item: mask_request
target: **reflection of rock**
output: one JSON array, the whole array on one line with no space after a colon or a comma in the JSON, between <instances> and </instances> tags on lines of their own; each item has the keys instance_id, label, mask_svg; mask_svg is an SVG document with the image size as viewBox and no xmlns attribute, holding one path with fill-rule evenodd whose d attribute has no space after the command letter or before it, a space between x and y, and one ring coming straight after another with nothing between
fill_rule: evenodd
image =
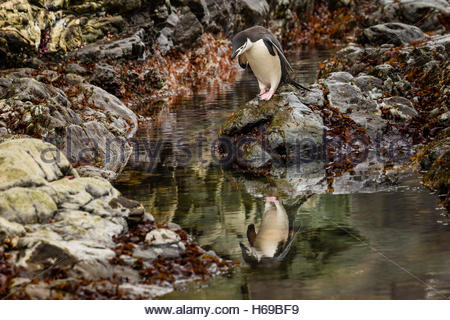
<instances>
[{"instance_id":1,"label":"reflection of rock","mask_svg":"<svg viewBox=\"0 0 450 320\"><path fill-rule=\"evenodd\" d=\"M449 186L450 182L450 129L447 127L436 139L428 144L418 153L418 157L420 168L424 173L423 178L424 184L435 190L437 190L445 207L450 211L450 190Z\"/></svg>"}]
</instances>

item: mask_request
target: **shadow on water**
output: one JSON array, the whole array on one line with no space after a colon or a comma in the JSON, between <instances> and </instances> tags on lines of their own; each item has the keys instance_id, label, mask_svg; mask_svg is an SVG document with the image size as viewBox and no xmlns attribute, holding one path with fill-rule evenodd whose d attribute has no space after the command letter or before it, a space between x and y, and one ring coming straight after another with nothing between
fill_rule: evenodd
<instances>
[{"instance_id":1,"label":"shadow on water","mask_svg":"<svg viewBox=\"0 0 450 320\"><path fill-rule=\"evenodd\" d=\"M402 175L396 185L380 188L378 182L359 183L367 177L353 177L349 188L349 180L344 180L338 194L305 195L301 187L292 187L292 179L308 181L314 185L323 179L321 169L314 167L282 179L266 178L252 179L230 169L224 170L215 162L211 147L217 137L219 126L240 105L254 97L259 90L252 74L243 73L242 77L232 86L213 94L201 92L191 97L179 97L174 109L162 109L151 126L140 128L136 137L150 145L150 154L157 152L159 143L159 156L150 155L144 146L139 148L115 185L125 196L138 200L154 215L157 222L176 222L191 234L202 247L213 250L222 257L241 260L242 264L231 274L202 283L192 284L163 298L172 299L440 299L450 296L450 228L440 215L435 196L421 186L415 176ZM318 62L332 55L331 51L311 51L292 57L297 81L306 84L314 82ZM265 196L277 197L286 212L288 227L284 218L268 219ZM245 263L242 245L252 251L255 258L265 252L282 259L259 259L270 263ZM281 223L276 230L264 229L265 221Z\"/></svg>"}]
</instances>

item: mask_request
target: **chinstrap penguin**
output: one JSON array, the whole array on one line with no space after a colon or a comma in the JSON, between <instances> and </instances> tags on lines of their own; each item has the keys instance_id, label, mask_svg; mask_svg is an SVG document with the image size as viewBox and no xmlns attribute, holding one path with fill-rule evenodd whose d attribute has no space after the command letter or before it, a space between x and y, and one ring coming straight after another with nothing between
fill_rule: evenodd
<instances>
[{"instance_id":1,"label":"chinstrap penguin","mask_svg":"<svg viewBox=\"0 0 450 320\"><path fill-rule=\"evenodd\" d=\"M264 100L270 100L280 83L289 83L300 89L309 90L296 82L290 79L288 72L293 70L284 54L280 43L270 31L261 26L254 26L237 33L232 40L232 60L237 56L239 61L239 65L243 68L250 67L258 81L260 92L259 97Z\"/></svg>"}]
</instances>

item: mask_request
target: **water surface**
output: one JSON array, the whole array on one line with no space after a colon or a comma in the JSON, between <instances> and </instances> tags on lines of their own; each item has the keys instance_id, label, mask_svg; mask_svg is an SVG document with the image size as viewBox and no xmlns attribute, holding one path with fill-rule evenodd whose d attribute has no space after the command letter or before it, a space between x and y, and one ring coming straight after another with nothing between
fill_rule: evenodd
<instances>
[{"instance_id":1,"label":"water surface","mask_svg":"<svg viewBox=\"0 0 450 320\"><path fill-rule=\"evenodd\" d=\"M437 209L437 197L421 186L415 174L401 174L396 184L382 187L376 180L370 184L354 184L368 177L351 177L352 187L341 187L336 194L319 193L308 198L297 194L290 198L284 180L275 181L267 178L253 179L231 169L225 169L217 164L211 151L220 126L229 114L258 93L257 83L250 73L245 72L235 84L212 93L203 91L189 97L178 97L175 107L162 109L152 125L141 127L136 136L150 149L140 146L115 185L126 196L140 201L158 222L176 222L187 230L203 248L214 250L220 257L242 260L241 265L232 274L216 278L204 283L197 283L161 298L172 299L442 299L450 296L450 228L443 212ZM264 198L269 195L277 195L285 208L291 230L300 227L286 256L279 262L253 267L244 262L240 243L249 246L246 234L248 225L255 224L257 231L264 216ZM332 51L310 51L290 57L296 72L296 80L303 84L314 83L318 62L332 55ZM148 156L149 152L154 154L159 149L159 156ZM289 179L306 178L300 174ZM345 177L343 186L350 185Z\"/></svg>"}]
</instances>

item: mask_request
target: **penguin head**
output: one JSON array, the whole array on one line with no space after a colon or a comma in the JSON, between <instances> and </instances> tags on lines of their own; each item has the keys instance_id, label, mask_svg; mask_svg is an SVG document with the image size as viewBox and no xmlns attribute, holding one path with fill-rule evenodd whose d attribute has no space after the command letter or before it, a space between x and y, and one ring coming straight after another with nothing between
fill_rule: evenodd
<instances>
[{"instance_id":1,"label":"penguin head","mask_svg":"<svg viewBox=\"0 0 450 320\"><path fill-rule=\"evenodd\" d=\"M242 54L251 47L252 43L252 41L247 37L245 33L240 32L233 37L232 42L232 51L231 60L233 60L236 56L240 56Z\"/></svg>"}]
</instances>

